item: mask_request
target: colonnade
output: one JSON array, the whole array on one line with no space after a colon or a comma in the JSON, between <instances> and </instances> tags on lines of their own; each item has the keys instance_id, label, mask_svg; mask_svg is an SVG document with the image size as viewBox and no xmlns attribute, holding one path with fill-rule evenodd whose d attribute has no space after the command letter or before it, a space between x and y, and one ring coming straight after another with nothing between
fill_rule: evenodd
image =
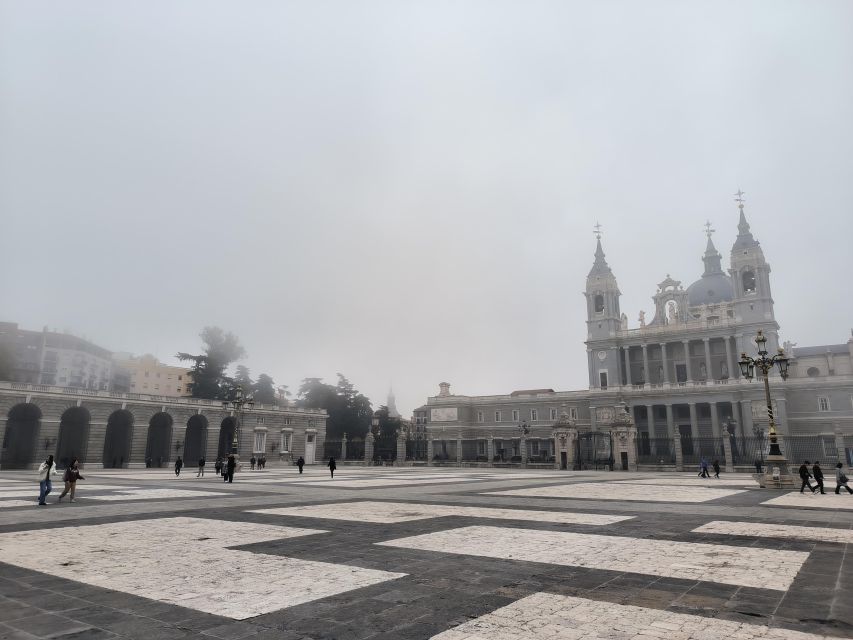
<instances>
[{"instance_id":1,"label":"colonnade","mask_svg":"<svg viewBox=\"0 0 853 640\"><path fill-rule=\"evenodd\" d=\"M625 385L636 385L704 382L718 380L726 380L739 377L739 369L735 356L739 336L727 336L717 338L707 337L696 340L667 341L658 343L645 343L618 347L621 351L622 380ZM724 360L720 359L720 354L712 354L711 342L723 341L725 353ZM703 353L698 356L692 354L690 350L691 343L703 342ZM685 368L683 379L678 375L677 364L683 364ZM650 352L655 346L659 349L660 358L656 352L650 358ZM694 368L691 358L700 359L698 367ZM656 371L650 370L650 364L658 366ZM719 365L715 369L714 362Z\"/></svg>"}]
</instances>

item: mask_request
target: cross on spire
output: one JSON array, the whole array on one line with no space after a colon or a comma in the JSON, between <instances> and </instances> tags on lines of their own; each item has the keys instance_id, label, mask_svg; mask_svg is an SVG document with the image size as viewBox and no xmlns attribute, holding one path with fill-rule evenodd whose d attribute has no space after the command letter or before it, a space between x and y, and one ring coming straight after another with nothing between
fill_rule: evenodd
<instances>
[{"instance_id":1,"label":"cross on spire","mask_svg":"<svg viewBox=\"0 0 853 640\"><path fill-rule=\"evenodd\" d=\"M734 201L738 202L738 204L739 208L743 208L743 207L745 200L743 197L746 194L739 187L739 189L734 195L736 196Z\"/></svg>"},{"instance_id":2,"label":"cross on spire","mask_svg":"<svg viewBox=\"0 0 853 640\"><path fill-rule=\"evenodd\" d=\"M706 235L710 239L712 235L715 231L712 227L712 226L709 220L707 220L704 226Z\"/></svg>"},{"instance_id":3,"label":"cross on spire","mask_svg":"<svg viewBox=\"0 0 853 640\"><path fill-rule=\"evenodd\" d=\"M594 234L597 239L601 238L603 232L601 231L602 227L598 221L597 221L595 225L594 226Z\"/></svg>"}]
</instances>

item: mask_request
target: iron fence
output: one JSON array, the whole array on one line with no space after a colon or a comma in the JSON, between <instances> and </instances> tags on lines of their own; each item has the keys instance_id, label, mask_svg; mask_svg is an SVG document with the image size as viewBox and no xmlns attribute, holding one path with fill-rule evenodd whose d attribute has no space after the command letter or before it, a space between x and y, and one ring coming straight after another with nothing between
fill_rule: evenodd
<instances>
[{"instance_id":1,"label":"iron fence","mask_svg":"<svg viewBox=\"0 0 853 640\"><path fill-rule=\"evenodd\" d=\"M487 440L483 439L467 439L462 441L462 461L467 462L488 462L487 445Z\"/></svg>"},{"instance_id":2,"label":"iron fence","mask_svg":"<svg viewBox=\"0 0 853 640\"><path fill-rule=\"evenodd\" d=\"M435 440L433 443L433 460L438 462L447 461L451 461L455 462L457 459L457 443L455 439L453 440Z\"/></svg>"},{"instance_id":3,"label":"iron fence","mask_svg":"<svg viewBox=\"0 0 853 640\"><path fill-rule=\"evenodd\" d=\"M682 456L684 467L694 466L698 466L703 458L708 462L709 466L715 460L724 461L724 451L722 442L722 438L708 437L701 437L697 438L687 437L681 437Z\"/></svg>"},{"instance_id":4,"label":"iron fence","mask_svg":"<svg viewBox=\"0 0 853 640\"><path fill-rule=\"evenodd\" d=\"M528 462L535 463L554 463L554 444L553 439L547 438L528 438L526 441Z\"/></svg>"},{"instance_id":5,"label":"iron fence","mask_svg":"<svg viewBox=\"0 0 853 640\"><path fill-rule=\"evenodd\" d=\"M676 460L673 440L669 438L644 438L638 441L638 464L649 464L670 465L675 464Z\"/></svg>"},{"instance_id":6,"label":"iron fence","mask_svg":"<svg viewBox=\"0 0 853 640\"><path fill-rule=\"evenodd\" d=\"M365 454L365 444L363 439L359 438L355 438L347 440L346 456L346 460L356 461L357 460L364 460Z\"/></svg>"},{"instance_id":7,"label":"iron fence","mask_svg":"<svg viewBox=\"0 0 853 640\"><path fill-rule=\"evenodd\" d=\"M495 439L493 444L494 448L493 457L493 462L515 462L522 463L520 444L520 438L503 438L501 439Z\"/></svg>"},{"instance_id":8,"label":"iron fence","mask_svg":"<svg viewBox=\"0 0 853 640\"><path fill-rule=\"evenodd\" d=\"M331 456L337 459L341 459L341 450L342 440L338 439L326 439L324 442L324 446L323 459L329 459Z\"/></svg>"},{"instance_id":9,"label":"iron fence","mask_svg":"<svg viewBox=\"0 0 853 640\"><path fill-rule=\"evenodd\" d=\"M833 468L838 461L838 453L834 435L830 436L811 435L807 436L797 435L799 436L785 436L780 438L782 451L790 462L796 464L808 460L812 463L819 460L824 468Z\"/></svg>"},{"instance_id":10,"label":"iron fence","mask_svg":"<svg viewBox=\"0 0 853 640\"><path fill-rule=\"evenodd\" d=\"M427 449L428 447L426 439L422 437L411 438L406 440L406 460L423 461L427 460Z\"/></svg>"}]
</instances>

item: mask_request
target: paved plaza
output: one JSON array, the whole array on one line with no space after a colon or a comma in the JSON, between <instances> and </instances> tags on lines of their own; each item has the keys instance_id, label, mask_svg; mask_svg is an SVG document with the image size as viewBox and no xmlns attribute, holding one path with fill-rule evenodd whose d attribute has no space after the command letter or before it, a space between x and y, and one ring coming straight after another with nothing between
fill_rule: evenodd
<instances>
[{"instance_id":1,"label":"paved plaza","mask_svg":"<svg viewBox=\"0 0 853 640\"><path fill-rule=\"evenodd\" d=\"M190 467L177 477L168 469L86 470L74 503L56 503L62 482L56 482L47 507L35 506L38 489L33 472L0 472L0 640L43 638L235 639L325 639L556 640L590 638L779 640L853 636L853 495L835 495L832 482L823 496L760 488L748 475L725 474L718 480L679 474L504 469L343 467L332 480L324 467L310 467L300 476L295 468L242 471L230 485L211 473L200 479Z\"/></svg>"}]
</instances>

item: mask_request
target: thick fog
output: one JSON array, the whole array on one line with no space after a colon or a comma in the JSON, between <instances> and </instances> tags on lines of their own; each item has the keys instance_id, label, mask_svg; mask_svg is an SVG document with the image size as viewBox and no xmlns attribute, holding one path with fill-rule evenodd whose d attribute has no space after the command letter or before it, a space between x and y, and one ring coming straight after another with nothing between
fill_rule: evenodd
<instances>
[{"instance_id":1,"label":"thick fog","mask_svg":"<svg viewBox=\"0 0 853 640\"><path fill-rule=\"evenodd\" d=\"M392 383L405 416L448 380L457 394L492 394L527 388L586 388L584 281L593 259L596 220L632 327L666 273L688 285L701 275L706 219L717 229L714 240L726 263L738 222L733 192L746 191L746 214L770 264L774 299L783 339L806 345L846 342L853 322L850 243L853 236L853 2L576 2L556 1L218 2L0 2L0 318L31 329L64 328L113 350L153 354L170 363L177 351L199 351L201 327L214 324L238 334L249 355L243 364L295 389L303 377L346 375L379 406Z\"/></svg>"}]
</instances>

